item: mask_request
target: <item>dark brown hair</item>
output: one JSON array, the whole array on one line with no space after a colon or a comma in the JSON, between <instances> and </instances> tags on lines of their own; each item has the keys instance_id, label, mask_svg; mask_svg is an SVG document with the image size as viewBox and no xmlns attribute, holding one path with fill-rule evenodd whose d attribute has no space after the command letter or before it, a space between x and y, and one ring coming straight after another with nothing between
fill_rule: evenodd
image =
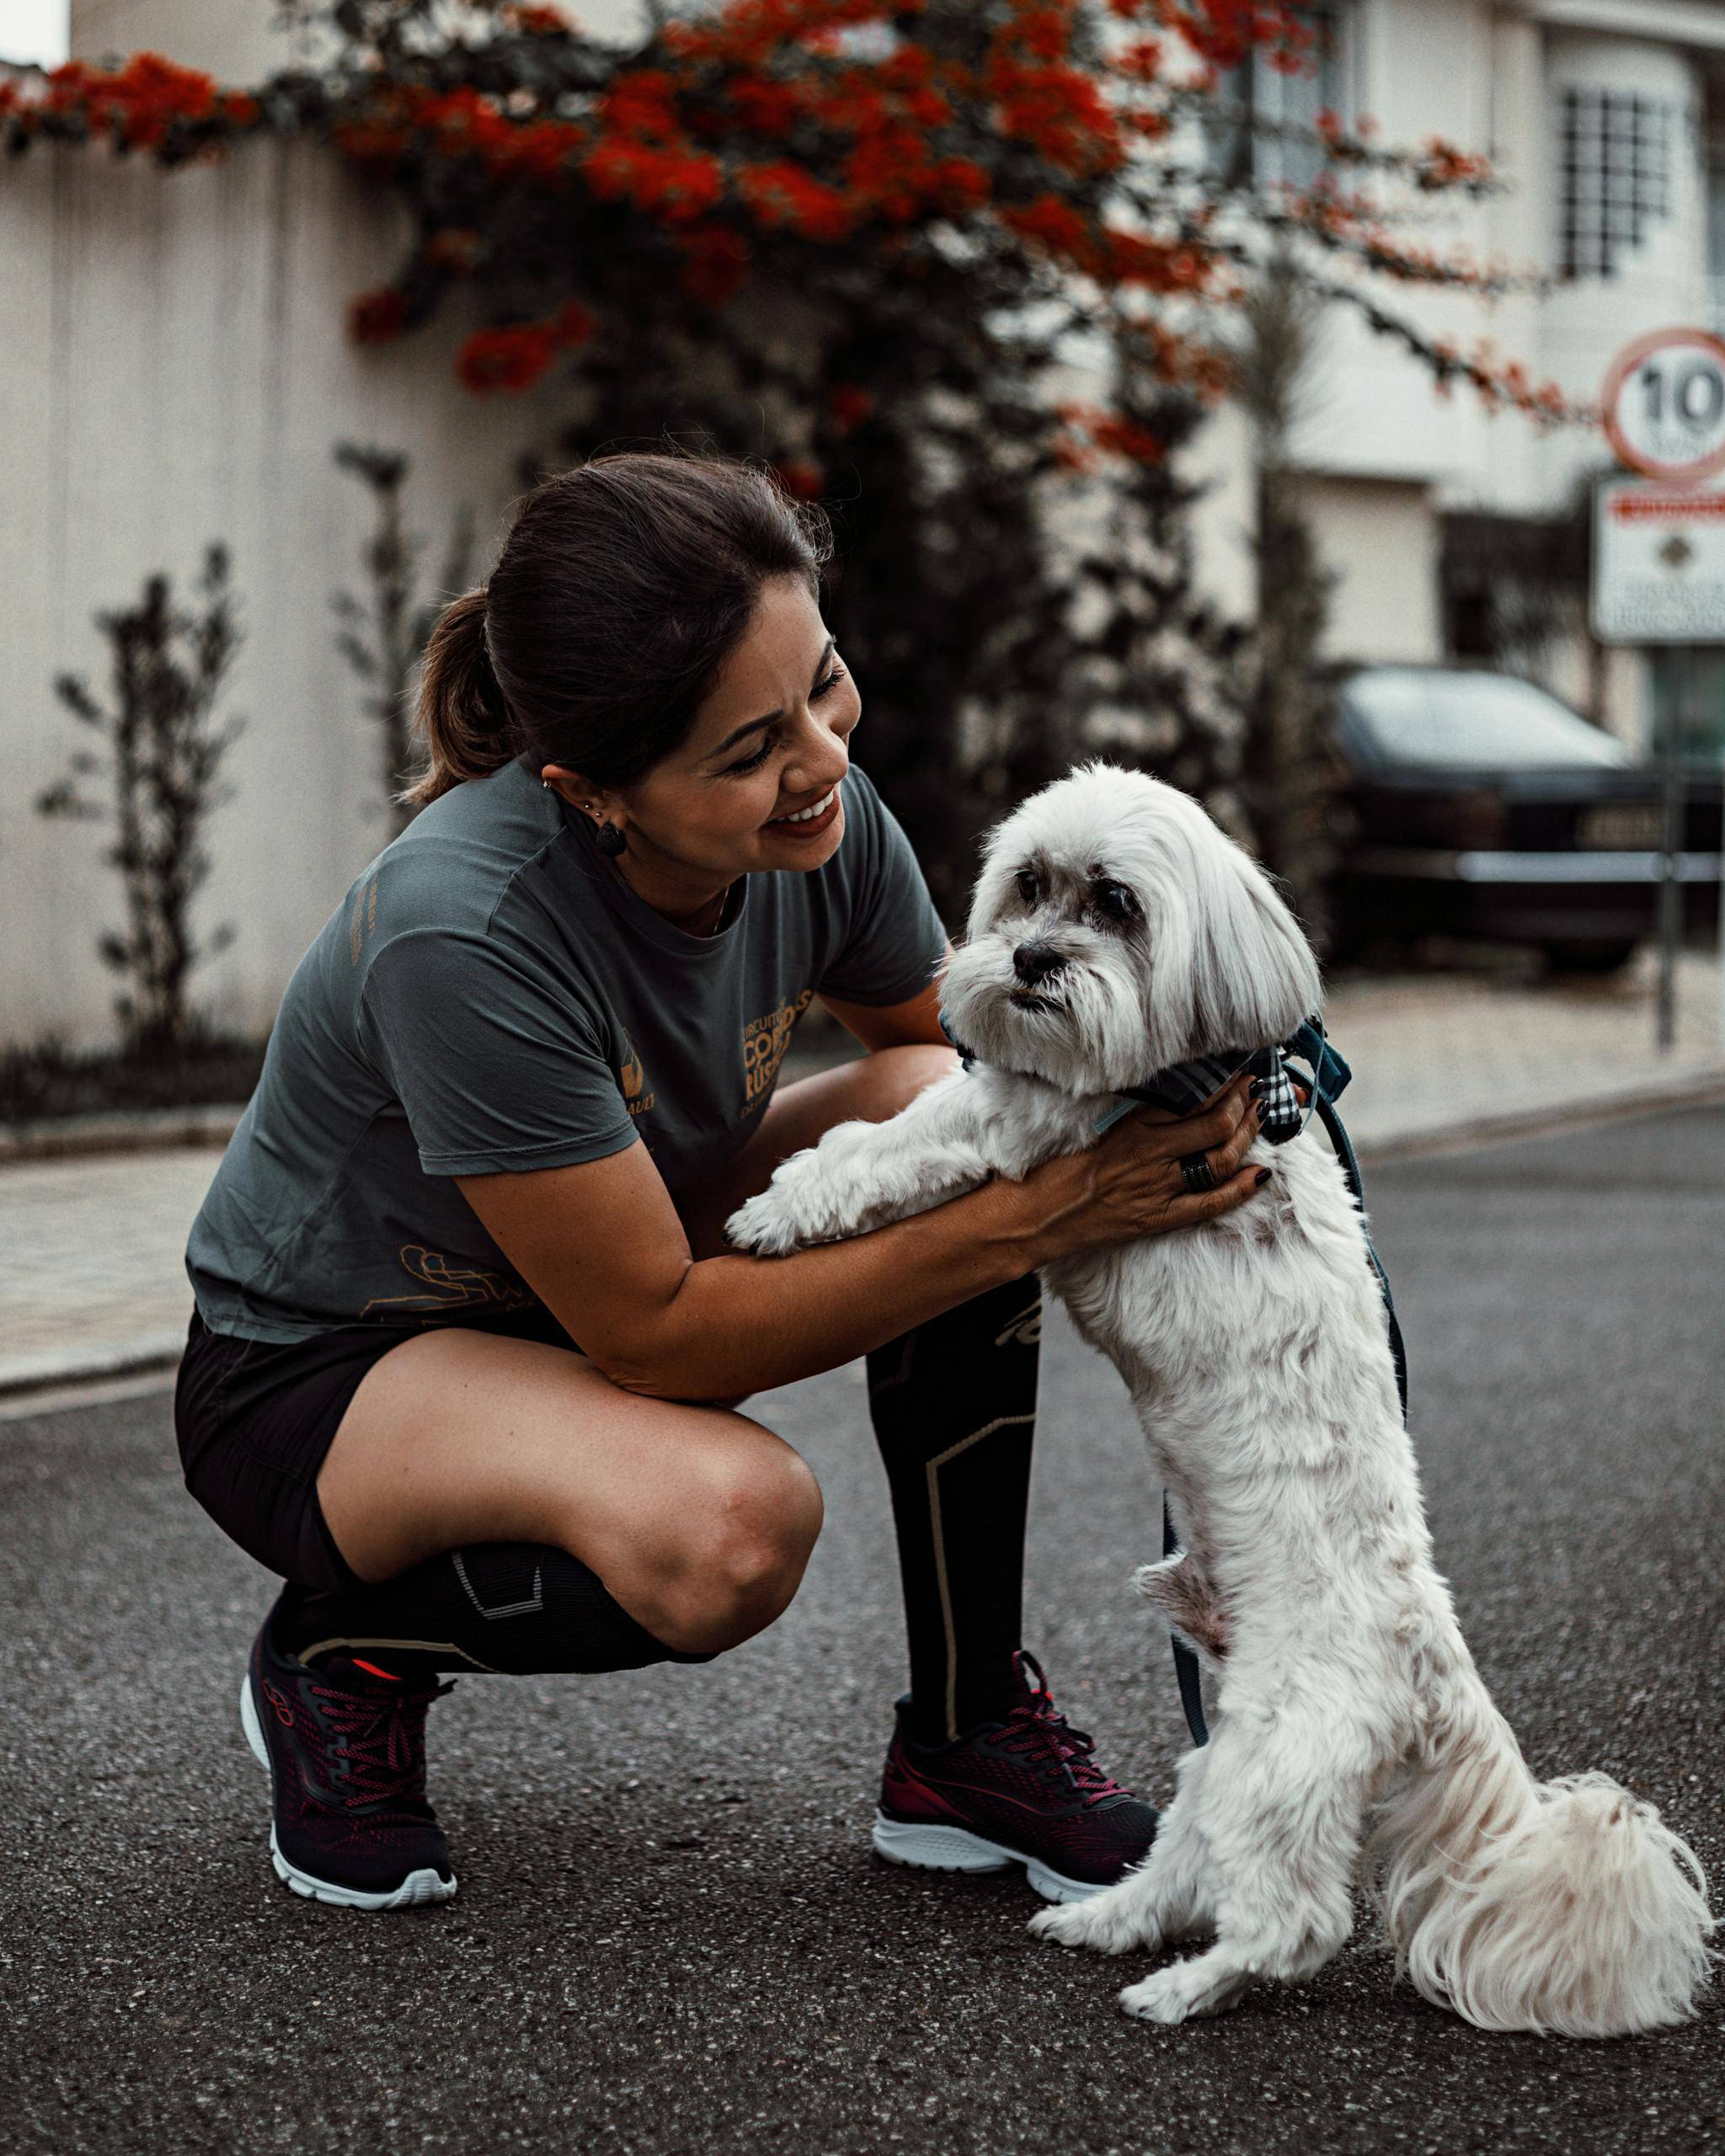
<instances>
[{"instance_id":1,"label":"dark brown hair","mask_svg":"<svg viewBox=\"0 0 1725 2156\"><path fill-rule=\"evenodd\" d=\"M428 643L416 710L428 766L402 798L418 806L520 756L535 773L547 762L567 765L602 787L627 788L688 738L698 707L745 632L768 579L798 576L819 600L822 568L832 552L830 526L820 508L793 499L766 469L719 456L659 451L605 455L547 480L522 498L490 580L446 606Z\"/></svg>"}]
</instances>

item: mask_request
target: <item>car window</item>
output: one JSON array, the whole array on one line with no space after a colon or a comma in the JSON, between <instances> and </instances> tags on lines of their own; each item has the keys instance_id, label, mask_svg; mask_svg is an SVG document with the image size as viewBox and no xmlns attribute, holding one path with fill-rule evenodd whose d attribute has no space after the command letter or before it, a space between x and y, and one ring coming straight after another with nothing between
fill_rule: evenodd
<instances>
[{"instance_id":1,"label":"car window","mask_svg":"<svg viewBox=\"0 0 1725 2156\"><path fill-rule=\"evenodd\" d=\"M1351 716L1367 737L1367 745L1385 760L1440 767L1512 769L1562 766L1622 767L1633 760L1620 742L1587 723L1546 691L1509 675L1381 667L1358 674L1348 683L1344 696Z\"/></svg>"}]
</instances>

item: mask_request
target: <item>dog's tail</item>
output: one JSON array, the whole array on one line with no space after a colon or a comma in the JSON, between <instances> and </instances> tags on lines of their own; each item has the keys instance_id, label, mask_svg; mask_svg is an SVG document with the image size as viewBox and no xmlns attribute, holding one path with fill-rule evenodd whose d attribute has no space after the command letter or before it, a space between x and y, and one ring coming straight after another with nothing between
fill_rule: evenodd
<instances>
[{"instance_id":1,"label":"dog's tail","mask_svg":"<svg viewBox=\"0 0 1725 2156\"><path fill-rule=\"evenodd\" d=\"M1597 1772L1537 1783L1528 1771L1514 1735L1470 1664L1426 1754L1381 1810L1372 1833L1384 1919L1402 1969L1423 1996L1486 2030L1601 2038L1648 2031L1688 2020L1714 1957L1706 1942L1714 1928L1702 1868L1689 1846L1664 1824L1657 1810Z\"/></svg>"}]
</instances>

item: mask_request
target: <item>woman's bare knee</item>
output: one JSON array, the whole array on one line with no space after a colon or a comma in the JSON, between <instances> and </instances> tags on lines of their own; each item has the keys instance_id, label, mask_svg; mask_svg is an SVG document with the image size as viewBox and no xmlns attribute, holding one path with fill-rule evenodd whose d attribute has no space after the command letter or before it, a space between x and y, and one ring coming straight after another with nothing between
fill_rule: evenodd
<instances>
[{"instance_id":1,"label":"woman's bare knee","mask_svg":"<svg viewBox=\"0 0 1725 2156\"><path fill-rule=\"evenodd\" d=\"M793 1449L762 1429L763 1444L736 1448L696 1472L686 1493L687 1529L665 1554L657 1580L632 1599L633 1613L656 1637L681 1652L713 1652L739 1645L777 1620L794 1597L822 1524L823 1503L814 1475Z\"/></svg>"},{"instance_id":2,"label":"woman's bare knee","mask_svg":"<svg viewBox=\"0 0 1725 2156\"><path fill-rule=\"evenodd\" d=\"M543 1541L560 1546L590 1567L625 1609L670 1647L704 1653L736 1644L773 1621L793 1597L821 1523L820 1489L802 1459L777 1435L743 1416L706 1406L645 1401L618 1390L582 1358L541 1345L451 1331L419 1337L380 1359L363 1381L318 1478L319 1496L337 1545L363 1580L383 1581L435 1552L470 1542ZM486 1444L473 1444L475 1428L489 1431Z\"/></svg>"}]
</instances>

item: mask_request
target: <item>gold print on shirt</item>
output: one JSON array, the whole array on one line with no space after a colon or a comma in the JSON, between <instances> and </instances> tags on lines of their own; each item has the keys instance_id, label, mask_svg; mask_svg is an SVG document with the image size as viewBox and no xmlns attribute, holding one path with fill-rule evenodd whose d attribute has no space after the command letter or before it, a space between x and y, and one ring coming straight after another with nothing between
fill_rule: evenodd
<instances>
[{"instance_id":1,"label":"gold print on shirt","mask_svg":"<svg viewBox=\"0 0 1725 2156\"><path fill-rule=\"evenodd\" d=\"M355 891L349 923L350 962L356 966L359 961L366 936L375 931L377 911L377 877L375 870Z\"/></svg>"},{"instance_id":2,"label":"gold print on shirt","mask_svg":"<svg viewBox=\"0 0 1725 2156\"><path fill-rule=\"evenodd\" d=\"M746 1106L751 1108L770 1094L797 1020L811 1000L813 989L804 989L796 999L745 1025L742 1043Z\"/></svg>"},{"instance_id":3,"label":"gold print on shirt","mask_svg":"<svg viewBox=\"0 0 1725 2156\"><path fill-rule=\"evenodd\" d=\"M645 1090L644 1070L638 1054L626 1030L623 1036L624 1059L619 1068L619 1078L625 1104L633 1119L653 1109L657 1095Z\"/></svg>"},{"instance_id":4,"label":"gold print on shirt","mask_svg":"<svg viewBox=\"0 0 1725 2156\"><path fill-rule=\"evenodd\" d=\"M360 1313L365 1318L381 1310L435 1310L483 1306L499 1310L516 1310L528 1307L534 1299L526 1289L502 1274L451 1265L446 1256L421 1246L408 1246L398 1251L399 1262L409 1274L431 1293L371 1299Z\"/></svg>"}]
</instances>

